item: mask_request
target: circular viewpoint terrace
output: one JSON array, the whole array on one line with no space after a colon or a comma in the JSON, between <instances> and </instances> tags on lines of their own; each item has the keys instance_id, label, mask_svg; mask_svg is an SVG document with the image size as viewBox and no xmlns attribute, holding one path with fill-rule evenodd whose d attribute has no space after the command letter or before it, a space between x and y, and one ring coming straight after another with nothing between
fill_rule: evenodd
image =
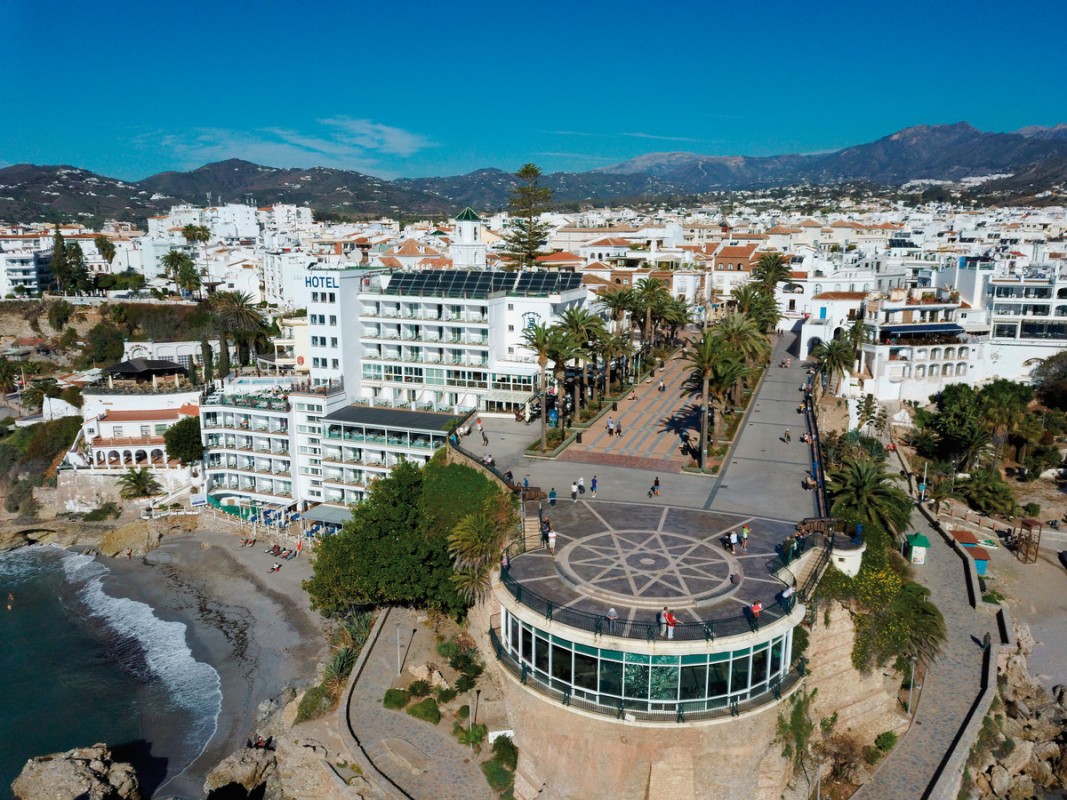
<instances>
[{"instance_id":1,"label":"circular viewpoint terrace","mask_svg":"<svg viewBox=\"0 0 1067 800\"><path fill-rule=\"evenodd\" d=\"M782 595L795 577L776 555L776 546L794 531L793 523L692 509L590 500L564 501L544 511L557 535L555 556L543 548L515 556L500 577L501 626L494 634L501 661L526 685L585 710L636 719L684 721L719 716L772 700L790 683L792 632L804 614L795 597ZM725 543L746 524L751 528L747 549L729 550ZM668 607L678 621L671 629L657 622L657 612Z\"/></svg>"}]
</instances>

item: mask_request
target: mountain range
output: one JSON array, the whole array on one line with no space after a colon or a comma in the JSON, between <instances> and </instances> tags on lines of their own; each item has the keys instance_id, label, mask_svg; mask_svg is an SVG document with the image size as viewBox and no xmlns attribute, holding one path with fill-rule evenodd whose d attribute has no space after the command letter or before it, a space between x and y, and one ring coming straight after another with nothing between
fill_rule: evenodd
<instances>
[{"instance_id":1,"label":"mountain range","mask_svg":"<svg viewBox=\"0 0 1067 800\"><path fill-rule=\"evenodd\" d=\"M558 203L627 202L675 197L697 197L713 192L776 187L864 183L891 189L916 180L957 181L966 178L999 176L970 191L1005 202L1055 198L1067 187L1067 124L1045 127L1031 126L1012 133L985 133L963 122L951 125L909 127L879 140L826 153L760 157L703 155L685 152L651 153L615 165L579 173L551 173L543 178ZM184 172L165 172L131 183L73 167L20 164L0 169L0 219L12 222L125 219L139 222L182 202L200 205L227 202L308 204L319 212L354 218L447 215L468 206L488 211L504 208L516 181L513 175L491 167L460 176L387 180L352 171L327 168L283 169L231 159Z\"/></svg>"}]
</instances>

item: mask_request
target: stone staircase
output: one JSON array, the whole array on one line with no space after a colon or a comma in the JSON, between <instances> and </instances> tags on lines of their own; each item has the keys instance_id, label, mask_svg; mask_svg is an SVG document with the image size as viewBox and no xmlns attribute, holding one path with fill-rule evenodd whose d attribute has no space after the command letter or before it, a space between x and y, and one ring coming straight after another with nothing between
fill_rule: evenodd
<instances>
[{"instance_id":1,"label":"stone staircase","mask_svg":"<svg viewBox=\"0 0 1067 800\"><path fill-rule=\"evenodd\" d=\"M529 513L524 520L523 531L523 535L524 551L531 551L540 547L540 523L536 514L530 515Z\"/></svg>"}]
</instances>

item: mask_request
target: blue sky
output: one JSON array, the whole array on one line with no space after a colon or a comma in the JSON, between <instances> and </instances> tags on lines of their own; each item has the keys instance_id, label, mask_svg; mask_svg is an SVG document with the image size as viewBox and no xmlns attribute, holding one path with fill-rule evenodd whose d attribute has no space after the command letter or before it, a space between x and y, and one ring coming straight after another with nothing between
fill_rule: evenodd
<instances>
[{"instance_id":1,"label":"blue sky","mask_svg":"<svg viewBox=\"0 0 1067 800\"><path fill-rule=\"evenodd\" d=\"M275 167L344 167L388 178L458 174L489 166L512 170L531 160L547 171L594 169L650 152L687 151L715 155L763 155L830 150L879 138L907 126L968 121L982 130L1001 131L1067 122L1067 61L1061 56L1067 2L1046 0L1014 5L977 0L966 2L719 2L598 2L366 2L145 2L0 0L5 101L0 128L0 163L71 164L128 180L236 156Z\"/></svg>"}]
</instances>

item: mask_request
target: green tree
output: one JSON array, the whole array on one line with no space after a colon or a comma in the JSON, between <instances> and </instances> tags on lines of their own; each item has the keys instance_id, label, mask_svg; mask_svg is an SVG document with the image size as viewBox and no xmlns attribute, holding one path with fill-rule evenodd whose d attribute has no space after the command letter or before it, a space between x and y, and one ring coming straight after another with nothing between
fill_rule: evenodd
<instances>
[{"instance_id":1,"label":"green tree","mask_svg":"<svg viewBox=\"0 0 1067 800\"><path fill-rule=\"evenodd\" d=\"M686 350L684 357L689 364L688 369L689 375L694 384L699 383L701 401L699 455L698 464L701 469L706 469L708 433L708 421L710 405L710 386L715 367L720 355L720 347L712 331L706 329L699 340L694 341L692 347Z\"/></svg>"},{"instance_id":2,"label":"green tree","mask_svg":"<svg viewBox=\"0 0 1067 800\"><path fill-rule=\"evenodd\" d=\"M577 372L573 387L573 404L576 416L579 416L580 391L585 389L586 381L586 361L594 354L595 338L604 331L603 320L587 309L573 306L564 310L560 318L559 326L568 333L575 345L574 358Z\"/></svg>"},{"instance_id":3,"label":"green tree","mask_svg":"<svg viewBox=\"0 0 1067 800\"><path fill-rule=\"evenodd\" d=\"M460 596L469 604L481 601L489 591L491 570L501 561L502 555L509 541L514 538L516 530L509 515L502 520L499 514L493 514L487 507L462 517L448 538L449 551L453 564L452 580Z\"/></svg>"},{"instance_id":4,"label":"green tree","mask_svg":"<svg viewBox=\"0 0 1067 800\"><path fill-rule=\"evenodd\" d=\"M1067 411L1067 351L1063 351L1045 359L1032 370L1031 380L1038 396L1042 403L1052 408Z\"/></svg>"},{"instance_id":5,"label":"green tree","mask_svg":"<svg viewBox=\"0 0 1067 800\"><path fill-rule=\"evenodd\" d=\"M835 395L839 391L845 374L852 369L854 363L853 358L853 350L847 339L842 337L826 342L820 342L812 351L811 355L817 361L816 374L823 377L827 382L827 388L832 387L834 378L837 377L837 385L834 391Z\"/></svg>"},{"instance_id":6,"label":"green tree","mask_svg":"<svg viewBox=\"0 0 1067 800\"><path fill-rule=\"evenodd\" d=\"M199 416L189 416L183 418L165 430L163 436L168 456L176 458L183 464L187 465L200 461L203 455L203 448Z\"/></svg>"},{"instance_id":7,"label":"green tree","mask_svg":"<svg viewBox=\"0 0 1067 800\"><path fill-rule=\"evenodd\" d=\"M632 308L633 312L645 318L641 330L641 341L642 351L650 351L650 343L654 345L652 320L657 308L670 299L670 293L664 285L654 278L641 278L633 288L631 295L633 304Z\"/></svg>"},{"instance_id":8,"label":"green tree","mask_svg":"<svg viewBox=\"0 0 1067 800\"><path fill-rule=\"evenodd\" d=\"M201 341L201 358L203 373L203 380L206 385L212 385L214 375L213 370L213 354L212 347L205 336Z\"/></svg>"},{"instance_id":9,"label":"green tree","mask_svg":"<svg viewBox=\"0 0 1067 800\"><path fill-rule=\"evenodd\" d=\"M911 500L882 466L869 459L861 457L844 463L841 467L830 474L827 489L831 502L831 509L834 516L869 524L875 523L888 530L899 532L908 525L911 514Z\"/></svg>"},{"instance_id":10,"label":"green tree","mask_svg":"<svg viewBox=\"0 0 1067 800\"><path fill-rule=\"evenodd\" d=\"M148 468L130 469L116 480L120 487L120 496L124 499L132 499L156 496L162 493L163 488Z\"/></svg>"},{"instance_id":11,"label":"green tree","mask_svg":"<svg viewBox=\"0 0 1067 800\"><path fill-rule=\"evenodd\" d=\"M67 261L67 252L64 238L57 227L53 238L53 242L51 264L51 271L58 285L60 291L67 291L70 280L70 274Z\"/></svg>"},{"instance_id":12,"label":"green tree","mask_svg":"<svg viewBox=\"0 0 1067 800\"><path fill-rule=\"evenodd\" d=\"M599 295L597 301L608 313L614 324L614 334L619 336L623 333L622 324L626 314L633 308L633 297L631 291L627 289L613 289Z\"/></svg>"},{"instance_id":13,"label":"green tree","mask_svg":"<svg viewBox=\"0 0 1067 800\"><path fill-rule=\"evenodd\" d=\"M971 508L981 513L989 515L1012 516L1016 511L1016 502L1010 487L1003 480L998 473L990 469L975 471L967 478L956 482L956 493L967 501Z\"/></svg>"},{"instance_id":14,"label":"green tree","mask_svg":"<svg viewBox=\"0 0 1067 800\"><path fill-rule=\"evenodd\" d=\"M523 338L525 346L535 354L540 371L539 388L541 411L540 417L541 439L541 451L547 451L547 368L549 357L549 352L552 342L552 333L549 327L541 323L526 327L523 331Z\"/></svg>"},{"instance_id":15,"label":"green tree","mask_svg":"<svg viewBox=\"0 0 1067 800\"><path fill-rule=\"evenodd\" d=\"M69 275L67 288L72 289L79 294L83 294L90 287L90 274L87 268L83 251L78 241L66 245L66 252L67 270Z\"/></svg>"},{"instance_id":16,"label":"green tree","mask_svg":"<svg viewBox=\"0 0 1067 800\"><path fill-rule=\"evenodd\" d=\"M70 303L61 299L48 304L47 316L50 327L56 331L62 330L67 324L74 312L74 308Z\"/></svg>"},{"instance_id":17,"label":"green tree","mask_svg":"<svg viewBox=\"0 0 1067 800\"><path fill-rule=\"evenodd\" d=\"M215 293L211 302L218 328L224 333L232 333L251 350L253 357L256 338L262 332L264 321L262 315L255 307L250 296L243 292L231 291L223 291ZM225 352L228 366L228 347L223 347L220 336L220 347Z\"/></svg>"},{"instance_id":18,"label":"green tree","mask_svg":"<svg viewBox=\"0 0 1067 800\"><path fill-rule=\"evenodd\" d=\"M94 237L94 244L99 254L107 262L109 266L113 263L114 258L116 254L116 248L110 238L102 234Z\"/></svg>"},{"instance_id":19,"label":"green tree","mask_svg":"<svg viewBox=\"0 0 1067 800\"><path fill-rule=\"evenodd\" d=\"M121 360L123 353L125 340L122 332L112 323L105 320L98 323L87 334L83 360L88 363L110 365L116 363Z\"/></svg>"},{"instance_id":20,"label":"green tree","mask_svg":"<svg viewBox=\"0 0 1067 800\"><path fill-rule=\"evenodd\" d=\"M20 372L16 364L5 357L0 357L0 392L6 395L14 391Z\"/></svg>"},{"instance_id":21,"label":"green tree","mask_svg":"<svg viewBox=\"0 0 1067 800\"><path fill-rule=\"evenodd\" d=\"M930 590L924 586L916 583L906 583L893 601L892 610L897 617L907 621L905 652L916 655L930 663L938 657L947 638L945 620L939 609L929 600Z\"/></svg>"},{"instance_id":22,"label":"green tree","mask_svg":"<svg viewBox=\"0 0 1067 800\"><path fill-rule=\"evenodd\" d=\"M762 254L752 272L753 278L765 293L772 296L778 284L789 280L792 274L787 257L783 253L770 252Z\"/></svg>"},{"instance_id":23,"label":"green tree","mask_svg":"<svg viewBox=\"0 0 1067 800\"><path fill-rule=\"evenodd\" d=\"M504 250L512 260L510 265L520 269L535 266L538 254L547 241L550 226L540 221L540 214L550 206L552 191L541 184L542 172L535 164L527 163L515 174L518 184L511 191L509 200L510 224L504 238Z\"/></svg>"},{"instance_id":24,"label":"green tree","mask_svg":"<svg viewBox=\"0 0 1067 800\"><path fill-rule=\"evenodd\" d=\"M162 259L162 264L164 268L164 272L168 279L174 283L175 287L175 292L180 295L181 289L181 276L191 265L195 270L195 265L191 258L187 254L177 250L171 249Z\"/></svg>"}]
</instances>

